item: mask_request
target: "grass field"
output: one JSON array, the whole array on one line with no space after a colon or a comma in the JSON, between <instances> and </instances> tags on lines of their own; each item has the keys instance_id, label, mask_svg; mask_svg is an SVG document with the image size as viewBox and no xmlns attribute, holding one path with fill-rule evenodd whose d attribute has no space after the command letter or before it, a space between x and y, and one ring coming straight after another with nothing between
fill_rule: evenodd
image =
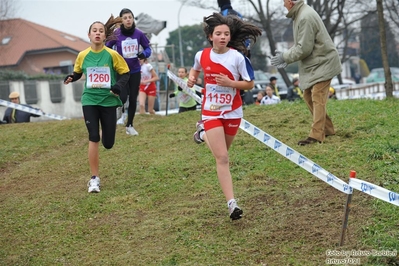
<instances>
[{"instance_id":1,"label":"grass field","mask_svg":"<svg viewBox=\"0 0 399 266\"><path fill-rule=\"evenodd\" d=\"M200 113L195 111L166 117L143 115L136 116L135 126L140 136L126 136L124 126L118 126L115 146L110 150L100 149L101 194L88 194L86 184L90 177L87 155L87 133L82 119L7 125L1 125L0 175L0 265L296 265L325 265L328 259L341 258L325 254L328 251L370 251L399 250L399 208L360 192L354 191L344 247L339 245L346 195L326 184L241 130L230 150L230 162L236 197L244 212L243 219L233 222L229 220L226 204L217 179L214 159L205 145L196 145L191 139ZM245 119L296 150L347 183L350 170L357 171L357 177L399 193L399 100L382 100L330 101L328 110L338 132L323 143L302 147L295 144L307 136L312 121L304 102L290 103L286 102L272 106L247 106L244 111ZM399 256L351 256L363 265L399 265Z\"/></svg>"}]
</instances>

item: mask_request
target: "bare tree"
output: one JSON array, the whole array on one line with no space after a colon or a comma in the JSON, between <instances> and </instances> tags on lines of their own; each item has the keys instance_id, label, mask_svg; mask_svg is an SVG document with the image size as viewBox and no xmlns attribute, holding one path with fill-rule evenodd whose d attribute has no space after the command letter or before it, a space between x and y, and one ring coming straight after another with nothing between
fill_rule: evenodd
<instances>
[{"instance_id":1,"label":"bare tree","mask_svg":"<svg viewBox=\"0 0 399 266\"><path fill-rule=\"evenodd\" d=\"M371 12L376 12L376 7L370 4L365 5L365 0L305 0L321 17L331 37L335 42L341 56L341 62L344 63L357 53L357 48L350 47L351 43L358 42L358 37L360 30L360 20ZM231 0L233 8L243 14L246 19L251 21L263 29L264 35L268 40L270 52L273 54L277 47L277 43L281 41L284 36L284 41L288 42L287 38L292 35L290 22L286 17L287 12L283 6L283 0ZM399 39L399 0L384 0L383 3L385 5L384 10L391 21L390 23L396 23L395 29ZM209 10L218 12L217 0L180 0L181 2ZM283 68L279 70L287 86L291 83ZM339 74L340 84L342 80Z\"/></svg>"},{"instance_id":2,"label":"bare tree","mask_svg":"<svg viewBox=\"0 0 399 266\"><path fill-rule=\"evenodd\" d=\"M388 61L387 50L386 35L385 26L384 13L382 0L376 0L377 6L378 17L378 21L380 33L380 41L381 47L382 61L384 69L385 77L385 87L386 97L393 97L393 87L391 73Z\"/></svg>"},{"instance_id":3,"label":"bare tree","mask_svg":"<svg viewBox=\"0 0 399 266\"><path fill-rule=\"evenodd\" d=\"M283 5L282 1L264 0L246 0L244 4L232 1L233 8L244 14L244 17L263 29L264 34L268 41L270 51L273 55L277 47L277 43L281 41L287 42L287 38L292 40L292 32L291 19L286 19L286 11ZM342 39L338 45L342 57L341 61L344 62L350 57L347 54L348 40L353 37L355 33L353 24L357 23L364 12L357 13L353 10L362 10L363 6L359 0L307 0L308 5L312 6L322 19L332 39L338 36ZM212 9L217 9L217 2L216 0L210 8L210 0L181 0L181 1L197 7ZM288 87L291 83L285 69L278 69ZM246 9L242 8L243 4L249 5L252 9Z\"/></svg>"},{"instance_id":4,"label":"bare tree","mask_svg":"<svg viewBox=\"0 0 399 266\"><path fill-rule=\"evenodd\" d=\"M11 18L14 16L16 8L16 1L10 0L0 0L0 20L3 20Z\"/></svg>"},{"instance_id":5,"label":"bare tree","mask_svg":"<svg viewBox=\"0 0 399 266\"><path fill-rule=\"evenodd\" d=\"M387 21L392 25L394 25L390 28L394 29L394 33L398 39L399 37L399 1L397 0L385 0L387 1L383 1L384 7L384 13L388 14L387 15Z\"/></svg>"}]
</instances>

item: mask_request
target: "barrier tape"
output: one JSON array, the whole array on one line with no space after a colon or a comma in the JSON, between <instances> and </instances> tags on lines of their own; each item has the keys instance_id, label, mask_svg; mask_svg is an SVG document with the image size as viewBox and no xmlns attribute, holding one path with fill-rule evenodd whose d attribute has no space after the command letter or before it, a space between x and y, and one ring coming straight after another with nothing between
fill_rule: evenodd
<instances>
[{"instance_id":1,"label":"barrier tape","mask_svg":"<svg viewBox=\"0 0 399 266\"><path fill-rule=\"evenodd\" d=\"M53 114L45 113L38 109L33 108L23 105L14 103L0 99L0 105L2 105L8 107L26 112L33 114L47 117L58 120L64 120L69 118L58 115Z\"/></svg>"},{"instance_id":2,"label":"barrier tape","mask_svg":"<svg viewBox=\"0 0 399 266\"><path fill-rule=\"evenodd\" d=\"M202 87L198 86L199 85L194 85L193 87L197 92L202 93Z\"/></svg>"},{"instance_id":3,"label":"barrier tape","mask_svg":"<svg viewBox=\"0 0 399 266\"><path fill-rule=\"evenodd\" d=\"M348 184L337 177L309 159L292 148L270 135L260 129L244 119L242 119L241 123L240 128L261 142L296 164L318 178L340 191L346 194L352 194L352 188Z\"/></svg>"},{"instance_id":4,"label":"barrier tape","mask_svg":"<svg viewBox=\"0 0 399 266\"><path fill-rule=\"evenodd\" d=\"M290 147L260 129L244 119L241 120L240 128L267 146L268 146L310 173L333 187L342 192L346 194L352 194L353 189L345 182L340 179L312 161ZM191 96L195 98L200 104L202 101L202 99L192 91L190 90L185 81L181 79L175 75L170 71L166 74L179 86L187 93Z\"/></svg>"},{"instance_id":5,"label":"barrier tape","mask_svg":"<svg viewBox=\"0 0 399 266\"><path fill-rule=\"evenodd\" d=\"M172 80L179 86L183 89L184 92L188 94L195 99L198 103L202 103L202 98L200 97L187 86L187 81L184 80L180 78L170 71L168 69L167 73L168 77ZM199 87L198 85L197 87Z\"/></svg>"},{"instance_id":6,"label":"barrier tape","mask_svg":"<svg viewBox=\"0 0 399 266\"><path fill-rule=\"evenodd\" d=\"M387 202L393 204L397 206L399 206L399 193L393 192L374 184L370 183L366 181L355 178L350 178L349 181L349 186L360 191Z\"/></svg>"}]
</instances>

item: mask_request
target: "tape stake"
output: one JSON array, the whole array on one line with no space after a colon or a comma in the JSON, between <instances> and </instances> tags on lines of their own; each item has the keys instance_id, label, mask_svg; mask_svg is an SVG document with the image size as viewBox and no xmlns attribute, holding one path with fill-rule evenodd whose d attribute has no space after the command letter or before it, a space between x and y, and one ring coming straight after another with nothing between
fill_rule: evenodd
<instances>
[{"instance_id":1,"label":"tape stake","mask_svg":"<svg viewBox=\"0 0 399 266\"><path fill-rule=\"evenodd\" d=\"M356 178L356 171L352 170L351 169L349 177L352 178Z\"/></svg>"},{"instance_id":2,"label":"tape stake","mask_svg":"<svg viewBox=\"0 0 399 266\"><path fill-rule=\"evenodd\" d=\"M340 241L339 245L341 246L344 244L345 234L345 233L347 230L349 215L351 208L351 202L353 195L353 191L352 187L348 186L351 192L352 193L347 195L347 200L345 205L345 209L343 218L341 234ZM349 175L351 179L356 177L356 171L351 170Z\"/></svg>"}]
</instances>

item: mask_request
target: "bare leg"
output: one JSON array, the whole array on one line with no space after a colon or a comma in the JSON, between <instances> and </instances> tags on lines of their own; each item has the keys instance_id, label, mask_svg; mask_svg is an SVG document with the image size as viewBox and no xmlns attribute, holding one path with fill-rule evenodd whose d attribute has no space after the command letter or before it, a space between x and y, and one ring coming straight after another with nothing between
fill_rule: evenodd
<instances>
[{"instance_id":1,"label":"bare leg","mask_svg":"<svg viewBox=\"0 0 399 266\"><path fill-rule=\"evenodd\" d=\"M219 127L208 130L203 137L214 156L216 160L216 165L218 178L223 192L227 201L234 198L233 186L232 179L229 166L229 161L228 150L231 145L233 141L235 136L225 135L223 127ZM225 139L225 141L220 141L221 139Z\"/></svg>"},{"instance_id":2,"label":"bare leg","mask_svg":"<svg viewBox=\"0 0 399 266\"><path fill-rule=\"evenodd\" d=\"M155 114L154 105L156 97L154 96L149 96L148 99L148 112L151 114Z\"/></svg>"},{"instance_id":3,"label":"bare leg","mask_svg":"<svg viewBox=\"0 0 399 266\"><path fill-rule=\"evenodd\" d=\"M145 113L145 108L146 94L143 92L139 92L139 105L140 109L139 113L141 114L145 114L146 112Z\"/></svg>"},{"instance_id":4,"label":"bare leg","mask_svg":"<svg viewBox=\"0 0 399 266\"><path fill-rule=\"evenodd\" d=\"M88 154L90 169L93 177L94 176L99 176L99 142L95 142L89 141Z\"/></svg>"}]
</instances>

